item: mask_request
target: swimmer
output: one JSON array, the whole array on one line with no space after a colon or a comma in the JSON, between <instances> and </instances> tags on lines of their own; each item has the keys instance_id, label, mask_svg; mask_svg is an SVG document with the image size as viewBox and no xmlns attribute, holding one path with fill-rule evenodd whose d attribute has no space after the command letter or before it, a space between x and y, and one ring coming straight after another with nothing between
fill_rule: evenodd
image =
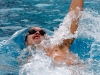
<instances>
[{"instance_id":1,"label":"swimmer","mask_svg":"<svg viewBox=\"0 0 100 75\"><path fill-rule=\"evenodd\" d=\"M73 65L79 63L75 61L78 60L78 57L70 51L70 47L73 41L74 41L74 37L72 38L63 39L63 42L60 44L55 45L53 48L47 47L45 47L38 45L37 47L41 49L41 47L43 47L46 53L48 54L46 55L52 58L57 62L65 62L66 64L66 65L70 66L68 65ZM46 33L42 28L38 27L33 27L29 30L28 30L25 40L26 46L31 46L35 47L37 45L35 44L40 44L42 41L46 39ZM79 19L78 15L79 17L79 11L82 11L84 0L72 0L69 10L69 12L74 12L74 14L71 14L69 17L73 18L71 17L75 16L78 18L71 19L71 23L72 21L70 28L70 32L73 34L75 34L75 30L76 32L78 25ZM60 36L62 33L59 33ZM66 27L67 29L67 26Z\"/></svg>"}]
</instances>

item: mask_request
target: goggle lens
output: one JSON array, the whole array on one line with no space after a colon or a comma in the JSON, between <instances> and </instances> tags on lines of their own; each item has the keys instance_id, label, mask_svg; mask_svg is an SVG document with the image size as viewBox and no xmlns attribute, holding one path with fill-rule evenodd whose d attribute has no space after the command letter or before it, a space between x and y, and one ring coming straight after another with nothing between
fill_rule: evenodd
<instances>
[{"instance_id":1,"label":"goggle lens","mask_svg":"<svg viewBox=\"0 0 100 75\"><path fill-rule=\"evenodd\" d=\"M29 35L34 34L38 31L39 31L39 32L43 37L45 33L46 34L44 30L39 30L32 29L28 31Z\"/></svg>"}]
</instances>

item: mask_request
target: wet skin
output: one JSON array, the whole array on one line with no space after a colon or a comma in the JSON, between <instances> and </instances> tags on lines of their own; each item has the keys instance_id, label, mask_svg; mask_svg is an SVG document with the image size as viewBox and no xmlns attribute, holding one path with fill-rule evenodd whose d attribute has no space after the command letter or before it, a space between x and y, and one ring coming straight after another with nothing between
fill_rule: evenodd
<instances>
[{"instance_id":1,"label":"wet skin","mask_svg":"<svg viewBox=\"0 0 100 75\"><path fill-rule=\"evenodd\" d=\"M72 38L70 39L66 39L62 41L64 42L60 45L53 47L53 49L48 48L44 49L47 53L48 56L52 57L55 61L60 62L64 61L64 63L65 61L67 65L69 65L73 64L73 61L74 59L77 60L77 57L71 53L69 49L71 44L72 43L74 39ZM77 29L78 26L79 16L80 18L79 13L82 9L83 7L84 0L72 0L69 10L69 12L73 11L71 12L75 13L70 15L67 17L71 18L72 23L71 21L71 24L70 31L73 35ZM45 37L41 35L40 34L38 30L35 34L29 35L28 36L26 43L27 46L30 45L34 46L34 43L39 44ZM34 27L34 29L39 30L40 30L42 29L38 27Z\"/></svg>"},{"instance_id":2,"label":"wet skin","mask_svg":"<svg viewBox=\"0 0 100 75\"><path fill-rule=\"evenodd\" d=\"M42 40L43 38L44 40L44 36L43 36L39 33L40 29L41 31L42 29L38 27L35 27L31 29L35 29L37 32L34 34L28 35L26 43L27 47L29 45L34 45L34 43L39 44Z\"/></svg>"},{"instance_id":3,"label":"wet skin","mask_svg":"<svg viewBox=\"0 0 100 75\"><path fill-rule=\"evenodd\" d=\"M66 55L68 57L72 55L72 53L69 51L69 45L67 45L66 43L71 43L69 42L70 40L66 40L62 43L63 47L61 49L60 46L55 46L54 48L51 49L51 48L46 48L44 49L47 54L47 56L48 56L54 59L56 62L66 62L67 65L69 65L72 64L72 61L73 61L72 58L70 57L71 59L68 59L66 58ZM28 46L28 45L34 46L34 43L36 43L36 44L40 44L43 39L46 38L39 33L39 30L42 30L41 28L38 27L31 28L37 30L37 32L35 34L28 35L26 44ZM66 59L67 59L67 60Z\"/></svg>"}]
</instances>

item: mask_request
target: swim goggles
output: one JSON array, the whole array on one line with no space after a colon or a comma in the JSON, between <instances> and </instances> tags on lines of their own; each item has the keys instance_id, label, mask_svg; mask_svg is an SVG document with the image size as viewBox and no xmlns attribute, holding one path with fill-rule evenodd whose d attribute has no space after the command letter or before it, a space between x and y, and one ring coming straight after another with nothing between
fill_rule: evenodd
<instances>
[{"instance_id":1,"label":"swim goggles","mask_svg":"<svg viewBox=\"0 0 100 75\"><path fill-rule=\"evenodd\" d=\"M47 33L43 30L39 30L32 29L28 31L28 35L30 35L34 34L38 31L39 31L39 33L43 36L45 36L43 35Z\"/></svg>"}]
</instances>

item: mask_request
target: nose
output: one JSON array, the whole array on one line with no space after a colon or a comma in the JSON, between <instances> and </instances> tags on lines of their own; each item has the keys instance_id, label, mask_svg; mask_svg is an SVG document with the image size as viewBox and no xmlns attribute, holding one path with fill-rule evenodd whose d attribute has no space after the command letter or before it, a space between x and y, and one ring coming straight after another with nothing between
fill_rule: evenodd
<instances>
[{"instance_id":1,"label":"nose","mask_svg":"<svg viewBox=\"0 0 100 75\"><path fill-rule=\"evenodd\" d=\"M40 32L38 31L34 34L39 35L40 35Z\"/></svg>"}]
</instances>

